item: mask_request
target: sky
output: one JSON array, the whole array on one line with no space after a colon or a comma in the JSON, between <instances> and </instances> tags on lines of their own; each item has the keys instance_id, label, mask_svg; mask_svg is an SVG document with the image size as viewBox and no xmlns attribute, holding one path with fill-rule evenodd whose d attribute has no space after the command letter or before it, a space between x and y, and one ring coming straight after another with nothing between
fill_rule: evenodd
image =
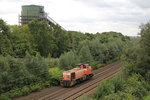
<instances>
[{"instance_id":1,"label":"sky","mask_svg":"<svg viewBox=\"0 0 150 100\"><path fill-rule=\"evenodd\" d=\"M18 17L21 13L21 6L24 5L28 5L32 4L44 6L44 9L52 19L53 19L60 25L67 30L77 31L84 32L92 33L103 32L107 32L111 31L120 32L124 35L131 36L137 36L140 31L139 26L143 23L150 22L150 0L0 0L0 18L2 18L7 24L12 25L18 25Z\"/></svg>"}]
</instances>

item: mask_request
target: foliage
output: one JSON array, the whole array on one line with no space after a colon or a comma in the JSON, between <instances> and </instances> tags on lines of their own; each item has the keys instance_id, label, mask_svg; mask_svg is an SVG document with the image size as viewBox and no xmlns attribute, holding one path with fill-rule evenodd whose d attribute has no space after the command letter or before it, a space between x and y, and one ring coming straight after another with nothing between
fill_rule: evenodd
<instances>
[{"instance_id":1,"label":"foliage","mask_svg":"<svg viewBox=\"0 0 150 100\"><path fill-rule=\"evenodd\" d=\"M0 100L11 100L11 98L9 98L9 97L5 95L1 95L0 98Z\"/></svg>"},{"instance_id":2,"label":"foliage","mask_svg":"<svg viewBox=\"0 0 150 100\"><path fill-rule=\"evenodd\" d=\"M87 63L92 61L93 59L92 55L91 54L88 46L83 46L80 51L79 53L80 57L79 55L80 59L80 62L83 63Z\"/></svg>"},{"instance_id":3,"label":"foliage","mask_svg":"<svg viewBox=\"0 0 150 100\"><path fill-rule=\"evenodd\" d=\"M93 98L96 99L104 98L104 96L114 93L114 88L113 83L112 85L110 81L103 81L102 81L100 86L99 84L97 91L94 93Z\"/></svg>"},{"instance_id":4,"label":"foliage","mask_svg":"<svg viewBox=\"0 0 150 100\"><path fill-rule=\"evenodd\" d=\"M102 64L98 61L93 61L89 64L91 65L93 69L97 69L103 66L103 64Z\"/></svg>"},{"instance_id":5,"label":"foliage","mask_svg":"<svg viewBox=\"0 0 150 100\"><path fill-rule=\"evenodd\" d=\"M96 39L94 40L93 40L89 43L89 47L91 54L94 58L95 61L103 62L104 58L104 53L103 52L104 46L103 48L104 45L100 43L101 42L97 39Z\"/></svg>"},{"instance_id":6,"label":"foliage","mask_svg":"<svg viewBox=\"0 0 150 100\"><path fill-rule=\"evenodd\" d=\"M35 91L39 91L41 88L40 84L34 84L36 85L31 85L30 87L30 91L35 92Z\"/></svg>"},{"instance_id":7,"label":"foliage","mask_svg":"<svg viewBox=\"0 0 150 100\"><path fill-rule=\"evenodd\" d=\"M15 26L10 26L11 31L10 38L11 36L10 40L13 48L13 55L11 56L22 58L25 56L26 51L30 52L32 54L35 52L31 45L30 39L32 38L30 34L29 35L29 30L28 26L22 26L24 27L18 26L17 26L13 25Z\"/></svg>"},{"instance_id":8,"label":"foliage","mask_svg":"<svg viewBox=\"0 0 150 100\"><path fill-rule=\"evenodd\" d=\"M139 67L141 71L140 73L143 75L145 75L147 72L148 71L150 70L150 62L149 64L150 58L150 44L149 46L150 40L150 23L145 23L147 24L144 24L140 26L141 32L140 33L141 37L140 44L140 50L138 54L137 65L138 69Z\"/></svg>"},{"instance_id":9,"label":"foliage","mask_svg":"<svg viewBox=\"0 0 150 100\"><path fill-rule=\"evenodd\" d=\"M101 82L96 92L94 93L93 98L93 99L97 99L110 100L110 99L113 100L141 100L147 93L147 87L145 87L145 83L146 81L142 78L143 77L137 74L135 74L131 76L126 80L121 76L119 75L113 78L114 79L108 79L110 80Z\"/></svg>"},{"instance_id":10,"label":"foliage","mask_svg":"<svg viewBox=\"0 0 150 100\"><path fill-rule=\"evenodd\" d=\"M41 81L48 80L50 76L49 77L48 68L47 64L46 64L44 59L38 54L36 56L32 56L27 53L27 54L25 58L25 65L27 69L31 75L31 76L33 79L33 81Z\"/></svg>"},{"instance_id":11,"label":"foliage","mask_svg":"<svg viewBox=\"0 0 150 100\"><path fill-rule=\"evenodd\" d=\"M15 87L20 88L25 86L26 85L34 84L44 82L50 79L50 75L48 71L48 67L43 58L39 55L35 56L35 57L30 55L27 53L26 57L23 59L17 59L10 56L5 57L1 56L0 57L0 66L2 70L1 71L0 76L1 90L0 92L7 92L9 90L13 89ZM25 93L23 91L23 94L27 94L26 92L27 90L28 89L24 88Z\"/></svg>"},{"instance_id":12,"label":"foliage","mask_svg":"<svg viewBox=\"0 0 150 100\"><path fill-rule=\"evenodd\" d=\"M1 19L0 20L0 54L4 56L9 55L10 55L14 52L12 52L12 47L10 39L9 41L10 30L8 26L9 25L5 25L7 24Z\"/></svg>"},{"instance_id":13,"label":"foliage","mask_svg":"<svg viewBox=\"0 0 150 100\"><path fill-rule=\"evenodd\" d=\"M50 68L49 70L51 77L51 84L54 85L58 85L60 81L63 71L64 70L61 70L57 67L52 67L54 68Z\"/></svg>"},{"instance_id":14,"label":"foliage","mask_svg":"<svg viewBox=\"0 0 150 100\"><path fill-rule=\"evenodd\" d=\"M133 75L132 76L128 78L127 82L126 86L127 85L125 90L124 91L131 94L136 97L140 99L143 99L141 98L147 94L147 92L146 88L145 88L143 83L144 81L140 75L135 74Z\"/></svg>"},{"instance_id":15,"label":"foliage","mask_svg":"<svg viewBox=\"0 0 150 100\"><path fill-rule=\"evenodd\" d=\"M51 32L51 31L48 26L46 22L42 21L43 22L39 22L38 20L34 20L30 22L28 26L29 26L29 29L34 39L33 39L32 43L36 45L33 45L35 49L39 52L40 52L41 55L45 57L47 57L49 53L51 54L53 49L55 46L53 39L53 35L49 33Z\"/></svg>"},{"instance_id":16,"label":"foliage","mask_svg":"<svg viewBox=\"0 0 150 100\"><path fill-rule=\"evenodd\" d=\"M143 100L150 100L150 93L149 91L148 95L143 98Z\"/></svg>"},{"instance_id":17,"label":"foliage","mask_svg":"<svg viewBox=\"0 0 150 100\"><path fill-rule=\"evenodd\" d=\"M22 93L22 95L26 95L30 93L30 89L26 86L24 86L21 91Z\"/></svg>"},{"instance_id":18,"label":"foliage","mask_svg":"<svg viewBox=\"0 0 150 100\"><path fill-rule=\"evenodd\" d=\"M66 53L65 53L61 55L59 59L60 63L60 69L69 69L73 68L75 64L79 63L79 57L76 55L77 54L71 51Z\"/></svg>"},{"instance_id":19,"label":"foliage","mask_svg":"<svg viewBox=\"0 0 150 100\"><path fill-rule=\"evenodd\" d=\"M49 65L47 66L51 68L54 67L58 67L59 65L59 59L57 58L52 58L49 57L45 58L45 62Z\"/></svg>"}]
</instances>

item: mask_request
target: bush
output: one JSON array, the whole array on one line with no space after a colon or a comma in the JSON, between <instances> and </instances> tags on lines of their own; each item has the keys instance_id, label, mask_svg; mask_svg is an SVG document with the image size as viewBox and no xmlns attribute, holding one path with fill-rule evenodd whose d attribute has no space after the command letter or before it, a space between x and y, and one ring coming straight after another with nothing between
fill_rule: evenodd
<instances>
[{"instance_id":1,"label":"bush","mask_svg":"<svg viewBox=\"0 0 150 100\"><path fill-rule=\"evenodd\" d=\"M35 57L33 56L32 56L28 53L27 53L24 60L25 65L27 69L30 74L30 78L31 76L35 78L34 81L32 78L33 81L34 82L29 84L35 84L35 82L41 82L42 81L43 82L47 80L49 80L49 76L50 78L48 70L48 66L45 61L43 57L41 57L38 53Z\"/></svg>"},{"instance_id":2,"label":"bush","mask_svg":"<svg viewBox=\"0 0 150 100\"><path fill-rule=\"evenodd\" d=\"M150 84L150 70L146 73L146 78L145 76L146 81Z\"/></svg>"},{"instance_id":3,"label":"bush","mask_svg":"<svg viewBox=\"0 0 150 100\"><path fill-rule=\"evenodd\" d=\"M12 97L17 97L22 95L22 91L20 89L16 88L14 89L12 89L12 90L8 92L9 97L14 98Z\"/></svg>"},{"instance_id":4,"label":"bush","mask_svg":"<svg viewBox=\"0 0 150 100\"><path fill-rule=\"evenodd\" d=\"M26 95L30 93L31 92L29 87L25 86L21 89L22 95Z\"/></svg>"},{"instance_id":5,"label":"bush","mask_svg":"<svg viewBox=\"0 0 150 100\"><path fill-rule=\"evenodd\" d=\"M111 82L114 86L114 92L117 93L118 91L122 91L124 87L124 80L122 76L123 75L118 74L118 75L111 79Z\"/></svg>"},{"instance_id":6,"label":"bush","mask_svg":"<svg viewBox=\"0 0 150 100\"><path fill-rule=\"evenodd\" d=\"M51 84L54 85L58 85L60 81L63 71L64 70L61 70L57 67L53 67L55 68L50 68L49 71L51 75Z\"/></svg>"},{"instance_id":7,"label":"bush","mask_svg":"<svg viewBox=\"0 0 150 100\"><path fill-rule=\"evenodd\" d=\"M137 98L136 98L130 94L123 92L118 91L120 92L110 94L106 96L105 96L103 100L137 100Z\"/></svg>"},{"instance_id":8,"label":"bush","mask_svg":"<svg viewBox=\"0 0 150 100\"><path fill-rule=\"evenodd\" d=\"M141 99L147 94L147 90L146 89L143 85L143 81L145 81L141 78L143 77L137 74L134 74L128 78L125 90L123 90L127 93L131 94L136 97L140 99Z\"/></svg>"},{"instance_id":9,"label":"bush","mask_svg":"<svg viewBox=\"0 0 150 100\"><path fill-rule=\"evenodd\" d=\"M12 100L12 99L5 95L1 95L0 98L0 100Z\"/></svg>"},{"instance_id":10,"label":"bush","mask_svg":"<svg viewBox=\"0 0 150 100\"><path fill-rule=\"evenodd\" d=\"M97 69L102 67L104 65L102 64L98 61L94 61L89 64L91 65L93 69Z\"/></svg>"},{"instance_id":11,"label":"bush","mask_svg":"<svg viewBox=\"0 0 150 100\"><path fill-rule=\"evenodd\" d=\"M143 98L143 100L150 100L150 93L149 91L148 95Z\"/></svg>"},{"instance_id":12,"label":"bush","mask_svg":"<svg viewBox=\"0 0 150 100\"><path fill-rule=\"evenodd\" d=\"M102 81L98 87L97 91L94 93L93 98L98 100L99 99L105 98L103 97L106 96L110 94L114 93L114 87L110 80L106 81L104 81L106 80Z\"/></svg>"},{"instance_id":13,"label":"bush","mask_svg":"<svg viewBox=\"0 0 150 100\"><path fill-rule=\"evenodd\" d=\"M47 81L41 84L42 89L43 88L52 86L51 85L51 80Z\"/></svg>"},{"instance_id":14,"label":"bush","mask_svg":"<svg viewBox=\"0 0 150 100\"><path fill-rule=\"evenodd\" d=\"M41 89L41 85L39 84L34 84L36 85L31 85L30 87L30 91L35 92L35 91L39 91Z\"/></svg>"}]
</instances>

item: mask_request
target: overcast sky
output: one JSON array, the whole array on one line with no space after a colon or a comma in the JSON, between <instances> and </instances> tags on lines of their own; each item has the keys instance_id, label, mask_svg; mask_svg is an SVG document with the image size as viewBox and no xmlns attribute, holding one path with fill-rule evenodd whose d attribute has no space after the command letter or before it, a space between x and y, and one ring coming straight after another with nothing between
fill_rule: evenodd
<instances>
[{"instance_id":1,"label":"overcast sky","mask_svg":"<svg viewBox=\"0 0 150 100\"><path fill-rule=\"evenodd\" d=\"M45 7L45 12L47 12L51 18L52 18L63 27L67 30L71 30L85 32L93 33L100 32L115 31L120 32L125 35L132 36L136 36L139 32L139 26L142 23L150 22L150 0L0 0L0 18L1 18L11 25L18 24L18 16L21 12L21 6L24 5L28 5L32 4L41 5Z\"/></svg>"}]
</instances>

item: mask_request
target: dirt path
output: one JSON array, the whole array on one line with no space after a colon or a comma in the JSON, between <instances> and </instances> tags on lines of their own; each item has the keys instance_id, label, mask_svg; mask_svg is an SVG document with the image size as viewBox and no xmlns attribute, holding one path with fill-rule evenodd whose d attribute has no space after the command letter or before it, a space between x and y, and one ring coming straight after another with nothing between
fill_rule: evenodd
<instances>
[{"instance_id":1,"label":"dirt path","mask_svg":"<svg viewBox=\"0 0 150 100\"><path fill-rule=\"evenodd\" d=\"M39 92L35 92L30 94L31 95L20 97L19 97L13 100L73 100L79 98L81 98L82 95L88 95L86 96L91 97L92 94L96 89L100 81L103 81L101 80L106 79L114 76L120 69L120 68L122 65L120 61L118 61L113 63L112 63L105 66L96 70L94 70L94 76L93 78L82 83L70 88L66 88L59 86L52 87L44 89Z\"/></svg>"}]
</instances>

